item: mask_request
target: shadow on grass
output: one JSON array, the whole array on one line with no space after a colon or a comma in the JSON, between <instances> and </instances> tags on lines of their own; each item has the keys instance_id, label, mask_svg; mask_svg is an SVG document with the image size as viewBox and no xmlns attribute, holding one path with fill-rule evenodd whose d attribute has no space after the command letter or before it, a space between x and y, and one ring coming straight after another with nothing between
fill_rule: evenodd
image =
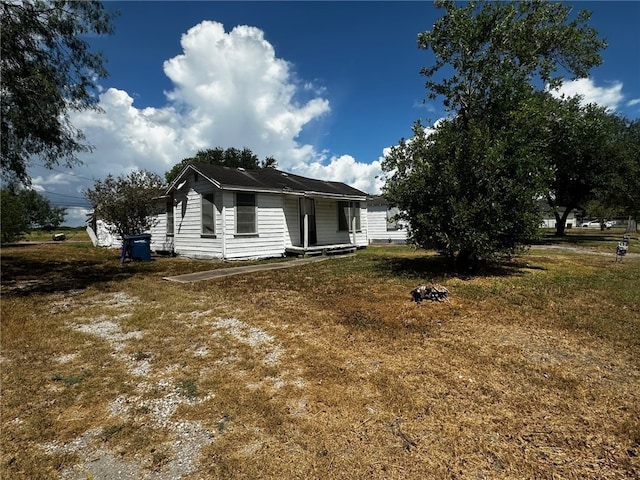
<instances>
[{"instance_id":1,"label":"shadow on grass","mask_svg":"<svg viewBox=\"0 0 640 480\"><path fill-rule=\"evenodd\" d=\"M148 268L133 267L121 263L118 256L91 259L83 258L43 258L9 253L2 251L2 294L22 296L36 294L59 292L84 289L92 285L97 284L124 280Z\"/></svg>"},{"instance_id":2,"label":"shadow on grass","mask_svg":"<svg viewBox=\"0 0 640 480\"><path fill-rule=\"evenodd\" d=\"M563 236L557 236L553 233L547 233L538 240L531 243L534 245L581 245L601 243L612 242L619 242L622 238L623 233L604 231L606 232L572 233L567 233Z\"/></svg>"},{"instance_id":3,"label":"shadow on grass","mask_svg":"<svg viewBox=\"0 0 640 480\"><path fill-rule=\"evenodd\" d=\"M514 260L506 260L500 263L482 263L476 272L471 272L453 268L445 257L439 256L407 258L397 257L386 257L373 259L373 268L381 275L392 275L399 278L421 280L436 281L452 277L467 280L477 277L491 277L520 276L524 274L523 270L542 269L542 267L531 265L524 261Z\"/></svg>"}]
</instances>

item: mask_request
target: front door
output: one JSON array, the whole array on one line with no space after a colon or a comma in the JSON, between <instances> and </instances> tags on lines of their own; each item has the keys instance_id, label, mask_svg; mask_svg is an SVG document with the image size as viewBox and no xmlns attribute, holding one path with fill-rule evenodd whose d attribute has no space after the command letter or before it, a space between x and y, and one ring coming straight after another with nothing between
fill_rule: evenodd
<instances>
[{"instance_id":1,"label":"front door","mask_svg":"<svg viewBox=\"0 0 640 480\"><path fill-rule=\"evenodd\" d=\"M299 198L300 226L300 236L301 246L311 246L317 244L317 236L315 216L315 200L312 198Z\"/></svg>"}]
</instances>

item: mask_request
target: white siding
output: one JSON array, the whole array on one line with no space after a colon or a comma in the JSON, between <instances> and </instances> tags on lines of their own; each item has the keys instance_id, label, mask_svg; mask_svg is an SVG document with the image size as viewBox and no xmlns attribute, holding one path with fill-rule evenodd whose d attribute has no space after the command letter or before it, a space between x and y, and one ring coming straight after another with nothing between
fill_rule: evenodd
<instances>
[{"instance_id":1,"label":"white siding","mask_svg":"<svg viewBox=\"0 0 640 480\"><path fill-rule=\"evenodd\" d=\"M285 255L285 248L286 222L284 214L284 195L256 193L257 219L257 233L238 235L235 228L235 194L231 192L224 192L226 242L225 247L226 259L264 258L281 256Z\"/></svg>"},{"instance_id":2,"label":"white siding","mask_svg":"<svg viewBox=\"0 0 640 480\"><path fill-rule=\"evenodd\" d=\"M387 230L387 205L379 205L371 206L368 206L368 234L370 243L406 243L408 234L406 227L396 230Z\"/></svg>"},{"instance_id":3,"label":"white siding","mask_svg":"<svg viewBox=\"0 0 640 480\"><path fill-rule=\"evenodd\" d=\"M353 243L352 233L348 231L339 231L338 214L338 202L334 200L320 198L316 200L316 222L318 245L343 244L348 244ZM367 213L366 202L360 201L360 215L361 229L356 234L356 246L367 246Z\"/></svg>"},{"instance_id":4,"label":"white siding","mask_svg":"<svg viewBox=\"0 0 640 480\"><path fill-rule=\"evenodd\" d=\"M209 181L203 181L201 177L197 182L191 174L186 184L174 194L177 204L174 210L174 249L177 254L195 258L222 258L222 224L220 203L222 196ZM215 238L203 237L201 231L201 194L214 192L214 201L216 205L216 233Z\"/></svg>"},{"instance_id":5,"label":"white siding","mask_svg":"<svg viewBox=\"0 0 640 480\"><path fill-rule=\"evenodd\" d=\"M286 221L284 235L285 247L300 246L301 242L300 237L299 212L299 196L287 195L284 201L284 213Z\"/></svg>"},{"instance_id":6,"label":"white siding","mask_svg":"<svg viewBox=\"0 0 640 480\"><path fill-rule=\"evenodd\" d=\"M160 213L155 216L155 223L148 232L151 234L151 239L150 250L157 252L173 252L173 236L167 235L167 212L163 213Z\"/></svg>"},{"instance_id":7,"label":"white siding","mask_svg":"<svg viewBox=\"0 0 640 480\"><path fill-rule=\"evenodd\" d=\"M96 230L95 234L97 238L97 246L102 247L115 248L122 249L122 241L121 237L117 234L113 232L113 224L108 224L102 220L96 220Z\"/></svg>"}]
</instances>

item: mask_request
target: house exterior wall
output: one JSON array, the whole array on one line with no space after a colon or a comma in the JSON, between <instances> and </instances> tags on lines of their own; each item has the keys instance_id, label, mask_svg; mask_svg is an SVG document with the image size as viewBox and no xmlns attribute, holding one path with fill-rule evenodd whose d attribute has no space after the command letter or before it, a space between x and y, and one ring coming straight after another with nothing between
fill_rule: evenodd
<instances>
[{"instance_id":1,"label":"house exterior wall","mask_svg":"<svg viewBox=\"0 0 640 480\"><path fill-rule=\"evenodd\" d=\"M202 179L189 178L185 185L174 194L174 229L173 244L175 253L194 258L222 258L222 249L220 204L221 192L216 190L210 182ZM202 236L201 208L202 194L213 193L216 209L215 236ZM166 219L165 221L165 233L166 231Z\"/></svg>"},{"instance_id":2,"label":"house exterior wall","mask_svg":"<svg viewBox=\"0 0 640 480\"><path fill-rule=\"evenodd\" d=\"M351 231L339 230L338 213L338 201L331 199L320 198L316 200L316 224L318 245L343 244L348 244L353 243L359 246L367 246L367 213L366 202L360 201L360 218L361 228L356 233L355 242Z\"/></svg>"},{"instance_id":3,"label":"house exterior wall","mask_svg":"<svg viewBox=\"0 0 640 480\"><path fill-rule=\"evenodd\" d=\"M102 220L96 220L96 230L94 234L96 238L95 246L101 247L114 248L122 249L122 239L118 234L112 233L112 230L108 224ZM86 228L91 229L91 226Z\"/></svg>"},{"instance_id":4,"label":"house exterior wall","mask_svg":"<svg viewBox=\"0 0 640 480\"><path fill-rule=\"evenodd\" d=\"M406 243L408 236L408 230L406 227L402 227L396 230L387 230L388 205L368 205L368 229L369 243Z\"/></svg>"},{"instance_id":5,"label":"house exterior wall","mask_svg":"<svg viewBox=\"0 0 640 480\"><path fill-rule=\"evenodd\" d=\"M265 258L285 255L285 234L284 199L282 195L260 193L256 193L257 221L257 234L236 234L236 225L235 193L227 191L223 196L223 202L225 214L225 259Z\"/></svg>"},{"instance_id":6,"label":"house exterior wall","mask_svg":"<svg viewBox=\"0 0 640 480\"><path fill-rule=\"evenodd\" d=\"M285 244L285 248L293 246L300 246L301 244L299 222L299 196L289 195L285 195L284 200L284 213L286 222L284 236Z\"/></svg>"},{"instance_id":7,"label":"house exterior wall","mask_svg":"<svg viewBox=\"0 0 640 480\"><path fill-rule=\"evenodd\" d=\"M173 250L178 254L192 258L213 259L242 259L275 257L284 255L287 226L284 214L284 197L280 195L261 193L255 193L257 234L236 234L236 216L235 193L231 191L221 191L208 181L190 178L180 190L174 194L175 201L174 214L174 237L166 237L166 213L158 215L158 222L152 231L152 248L167 243L173 239ZM202 195L214 193L215 217L215 233L211 235L202 235Z\"/></svg>"},{"instance_id":8,"label":"house exterior wall","mask_svg":"<svg viewBox=\"0 0 640 480\"><path fill-rule=\"evenodd\" d=\"M160 213L155 216L155 223L147 233L151 233L151 240L150 249L155 252L173 252L173 235L167 235L167 214L165 211L164 213ZM159 204L159 209L163 207ZM174 213L175 215L175 207L173 207Z\"/></svg>"}]
</instances>

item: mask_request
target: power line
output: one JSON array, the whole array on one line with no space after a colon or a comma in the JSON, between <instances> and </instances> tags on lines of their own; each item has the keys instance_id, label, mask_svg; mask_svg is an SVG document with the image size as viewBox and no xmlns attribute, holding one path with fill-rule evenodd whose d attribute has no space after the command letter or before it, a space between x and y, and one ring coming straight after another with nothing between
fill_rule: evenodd
<instances>
[{"instance_id":1,"label":"power line","mask_svg":"<svg viewBox=\"0 0 640 480\"><path fill-rule=\"evenodd\" d=\"M75 208L81 208L91 210L91 206L89 205L83 204L63 203L51 203L50 205L54 207Z\"/></svg>"},{"instance_id":2,"label":"power line","mask_svg":"<svg viewBox=\"0 0 640 480\"><path fill-rule=\"evenodd\" d=\"M33 164L62 174L77 178L91 181L95 181L95 179L90 178L78 175L73 173L69 173L52 167L46 166L42 164L34 162L33 163Z\"/></svg>"},{"instance_id":3,"label":"power line","mask_svg":"<svg viewBox=\"0 0 640 480\"><path fill-rule=\"evenodd\" d=\"M85 199L82 197L68 195L51 192L44 190L44 193L46 193L50 195L54 195L59 196L76 199L83 200Z\"/></svg>"},{"instance_id":4,"label":"power line","mask_svg":"<svg viewBox=\"0 0 640 480\"><path fill-rule=\"evenodd\" d=\"M55 207L80 208L84 208L91 209L92 207L90 203L85 198L76 196L61 194L54 192L50 192L43 189L43 193L47 195L47 196L52 195L61 197L68 198L75 200L79 200L81 202L75 202L62 199L58 199L48 198L51 205Z\"/></svg>"}]
</instances>

